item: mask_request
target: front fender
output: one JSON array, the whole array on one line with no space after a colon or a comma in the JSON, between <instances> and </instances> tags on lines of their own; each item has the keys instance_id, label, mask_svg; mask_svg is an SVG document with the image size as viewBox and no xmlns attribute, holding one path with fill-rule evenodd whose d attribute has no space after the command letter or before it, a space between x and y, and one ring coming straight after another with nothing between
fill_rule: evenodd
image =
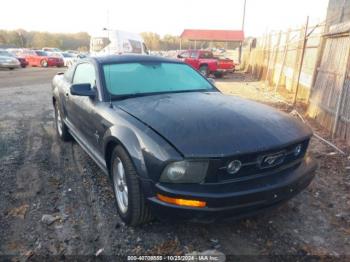
<instances>
[{"instance_id":1,"label":"front fender","mask_svg":"<svg viewBox=\"0 0 350 262\"><path fill-rule=\"evenodd\" d=\"M103 139L104 143L103 147L105 154L105 160L107 155L108 147L111 143L116 143L123 146L129 155L140 178L143 179L150 179L154 181L157 181L165 165L170 161L178 161L182 159L181 155L159 135L149 128L143 125L137 126L116 125L109 128L105 134Z\"/></svg>"},{"instance_id":2,"label":"front fender","mask_svg":"<svg viewBox=\"0 0 350 262\"><path fill-rule=\"evenodd\" d=\"M113 126L108 129L104 136L104 144L103 146L105 154L105 160L107 155L108 146L111 142L116 143L122 145L129 155L133 162L137 172L141 177L146 177L147 171L145 163L142 153L141 146L137 137L134 132L131 131L129 127L123 126Z\"/></svg>"}]
</instances>

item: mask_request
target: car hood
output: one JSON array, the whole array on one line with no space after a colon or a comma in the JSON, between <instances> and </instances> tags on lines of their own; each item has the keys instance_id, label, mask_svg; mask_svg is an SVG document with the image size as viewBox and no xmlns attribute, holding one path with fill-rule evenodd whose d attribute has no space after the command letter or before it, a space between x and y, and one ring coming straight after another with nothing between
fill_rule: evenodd
<instances>
[{"instance_id":1,"label":"car hood","mask_svg":"<svg viewBox=\"0 0 350 262\"><path fill-rule=\"evenodd\" d=\"M270 107L251 101L232 96L227 96L217 92L193 92L191 93L180 93L157 95L133 98L116 102L113 104L133 116L154 130L171 144L186 157L220 157L240 154L244 154L276 148L306 139L312 135L311 130L299 121Z\"/></svg>"},{"instance_id":2,"label":"car hood","mask_svg":"<svg viewBox=\"0 0 350 262\"><path fill-rule=\"evenodd\" d=\"M17 59L13 57L9 56L4 56L0 55L0 59L2 60L6 60L17 61Z\"/></svg>"}]
</instances>

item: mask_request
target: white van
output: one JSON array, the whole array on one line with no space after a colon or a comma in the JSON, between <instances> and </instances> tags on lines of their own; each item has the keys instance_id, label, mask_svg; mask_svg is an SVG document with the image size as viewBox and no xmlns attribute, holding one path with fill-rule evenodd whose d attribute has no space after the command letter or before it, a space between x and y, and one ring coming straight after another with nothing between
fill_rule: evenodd
<instances>
[{"instance_id":1,"label":"white van","mask_svg":"<svg viewBox=\"0 0 350 262\"><path fill-rule=\"evenodd\" d=\"M147 54L149 53L142 37L138 34L117 30L105 30L91 35L90 44L90 54L93 56L97 56L113 54Z\"/></svg>"}]
</instances>

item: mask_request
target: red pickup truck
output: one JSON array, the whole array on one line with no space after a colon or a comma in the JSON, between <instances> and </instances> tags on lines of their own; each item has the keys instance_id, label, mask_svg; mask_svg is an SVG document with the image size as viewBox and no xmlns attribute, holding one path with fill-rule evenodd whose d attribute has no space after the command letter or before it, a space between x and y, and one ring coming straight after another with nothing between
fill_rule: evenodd
<instances>
[{"instance_id":1,"label":"red pickup truck","mask_svg":"<svg viewBox=\"0 0 350 262\"><path fill-rule=\"evenodd\" d=\"M226 59L215 58L211 51L201 50L188 50L178 54L178 58L182 60L186 63L190 65L197 70L202 74L207 77L211 74L218 78L222 77L225 73L231 73L235 71L235 65L233 61L234 60Z\"/></svg>"}]
</instances>

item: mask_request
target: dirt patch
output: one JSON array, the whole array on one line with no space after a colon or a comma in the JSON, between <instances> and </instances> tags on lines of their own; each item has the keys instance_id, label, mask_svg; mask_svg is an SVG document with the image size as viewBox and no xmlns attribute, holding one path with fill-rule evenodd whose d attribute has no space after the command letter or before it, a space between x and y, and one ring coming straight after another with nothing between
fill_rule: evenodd
<instances>
[{"instance_id":1,"label":"dirt patch","mask_svg":"<svg viewBox=\"0 0 350 262\"><path fill-rule=\"evenodd\" d=\"M14 208L10 210L7 212L7 216L16 217L23 219L24 219L26 214L29 207L29 205L25 204L19 207L15 208Z\"/></svg>"}]
</instances>

